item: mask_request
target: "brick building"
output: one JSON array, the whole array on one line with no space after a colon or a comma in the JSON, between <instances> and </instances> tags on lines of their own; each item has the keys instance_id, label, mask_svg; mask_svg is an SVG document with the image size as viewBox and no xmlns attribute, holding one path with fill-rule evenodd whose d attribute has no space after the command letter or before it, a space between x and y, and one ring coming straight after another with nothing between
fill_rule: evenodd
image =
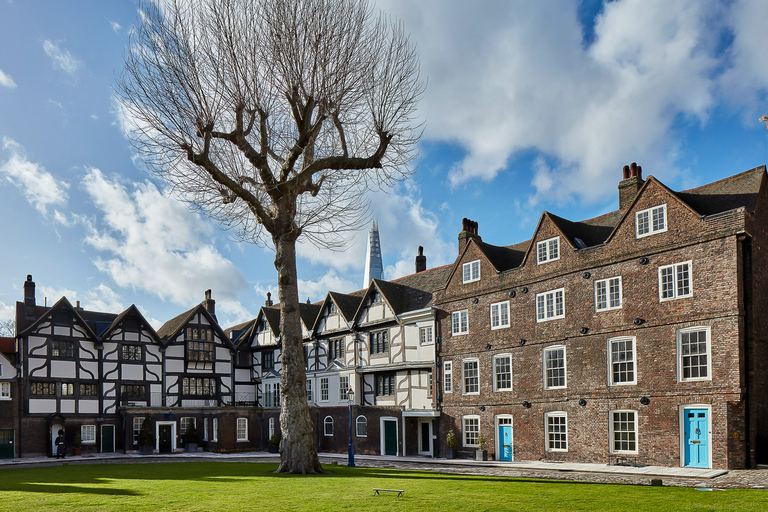
<instances>
[{"instance_id":1,"label":"brick building","mask_svg":"<svg viewBox=\"0 0 768 512\"><path fill-rule=\"evenodd\" d=\"M765 166L685 192L674 192L653 177L643 180L641 167L626 165L619 187L619 210L577 223L544 211L530 241L500 247L481 241L477 224L466 220L459 236L459 254L443 289L434 293L440 333L441 439L454 429L460 456L472 456L484 439L488 451L499 460L534 460L621 463L723 468L749 467L765 459L768 399L765 394L768 334L760 316L766 312L768 195Z\"/></svg>"}]
</instances>

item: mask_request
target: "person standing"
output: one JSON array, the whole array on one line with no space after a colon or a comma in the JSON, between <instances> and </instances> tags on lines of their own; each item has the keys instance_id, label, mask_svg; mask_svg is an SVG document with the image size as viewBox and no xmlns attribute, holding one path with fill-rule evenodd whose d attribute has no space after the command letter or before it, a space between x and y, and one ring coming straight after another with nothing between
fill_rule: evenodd
<instances>
[{"instance_id":1,"label":"person standing","mask_svg":"<svg viewBox=\"0 0 768 512\"><path fill-rule=\"evenodd\" d=\"M65 458L65 450L64 431L60 429L56 438L54 442L56 447L56 458Z\"/></svg>"}]
</instances>

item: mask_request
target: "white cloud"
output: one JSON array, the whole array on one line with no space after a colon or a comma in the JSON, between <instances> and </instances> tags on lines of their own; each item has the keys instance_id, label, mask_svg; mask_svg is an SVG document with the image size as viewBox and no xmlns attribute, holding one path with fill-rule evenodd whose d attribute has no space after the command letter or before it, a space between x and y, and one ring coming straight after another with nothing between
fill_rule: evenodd
<instances>
[{"instance_id":1,"label":"white cloud","mask_svg":"<svg viewBox=\"0 0 768 512\"><path fill-rule=\"evenodd\" d=\"M130 189L117 181L108 179L96 168L87 169L83 184L101 215L98 225L91 225L85 241L103 254L95 262L98 269L111 277L118 286L147 292L174 303L187 306L202 301L205 289L212 289L215 298L220 305L217 309L226 315L243 316L245 309L237 302L236 294L245 288L245 280L232 262L222 256L212 244L213 230L182 203L161 192L150 183L131 184Z\"/></svg>"},{"instance_id":2,"label":"white cloud","mask_svg":"<svg viewBox=\"0 0 768 512\"><path fill-rule=\"evenodd\" d=\"M335 269L331 269L319 279L314 281L298 279L299 298L301 302L306 301L307 296L313 302L323 300L328 292L331 291L342 293L349 293L360 289L359 285L352 282L346 278L338 275ZM275 293L272 301L277 302Z\"/></svg>"},{"instance_id":3,"label":"white cloud","mask_svg":"<svg viewBox=\"0 0 768 512\"><path fill-rule=\"evenodd\" d=\"M587 201L600 201L613 191L622 165L637 160L649 172L663 176L676 172L673 124L683 118L704 124L719 97L720 75L732 59L733 70L722 78L742 106L755 96L765 98L768 70L763 21L768 16L766 3L759 0L741 2L637 0L606 2L596 22L594 43L585 45L576 1L561 1L555 9L549 2L502 2L486 3L380 0L379 5L403 18L417 42L424 75L429 77L429 88L420 106L427 120L425 139L456 143L466 150L466 157L450 172L450 182L455 188L476 180L492 180L509 165L510 158L523 150L533 150L547 159L547 173L534 175L535 202L543 198L564 202L576 195ZM722 52L726 23L731 23L735 35L732 48Z\"/></svg>"},{"instance_id":4,"label":"white cloud","mask_svg":"<svg viewBox=\"0 0 768 512\"><path fill-rule=\"evenodd\" d=\"M123 301L119 294L103 283L92 289L89 289L84 295L81 306L86 309L94 311L98 311L115 313L119 313L126 309Z\"/></svg>"},{"instance_id":5,"label":"white cloud","mask_svg":"<svg viewBox=\"0 0 768 512\"><path fill-rule=\"evenodd\" d=\"M27 159L22 146L13 140L6 137L3 140L3 146L10 154L10 158L0 166L0 174L5 174L7 180L21 189L28 202L44 215L47 215L47 208L52 205L65 205L68 197L66 191L70 187L67 183L58 180L42 166ZM58 211L56 215L57 220L59 215Z\"/></svg>"},{"instance_id":6,"label":"white cloud","mask_svg":"<svg viewBox=\"0 0 768 512\"><path fill-rule=\"evenodd\" d=\"M0 69L0 86L12 89L16 87L17 85L10 75L7 74Z\"/></svg>"},{"instance_id":7,"label":"white cloud","mask_svg":"<svg viewBox=\"0 0 768 512\"><path fill-rule=\"evenodd\" d=\"M122 27L121 26L119 23L110 20L109 22L112 29L115 33L119 33Z\"/></svg>"},{"instance_id":8,"label":"white cloud","mask_svg":"<svg viewBox=\"0 0 768 512\"><path fill-rule=\"evenodd\" d=\"M43 48L45 52L52 61L53 68L61 70L73 77L81 67L83 62L75 57L67 50L60 48L60 43L47 40L43 40Z\"/></svg>"},{"instance_id":9,"label":"white cloud","mask_svg":"<svg viewBox=\"0 0 768 512\"><path fill-rule=\"evenodd\" d=\"M414 260L419 246L424 246L429 268L447 263L455 258L455 247L443 241L439 232L440 226L437 215L423 207L418 190L411 182L407 182L388 192L378 192L370 194L371 216L378 222L383 258L386 261L396 257L397 263L384 267L384 279L394 279L414 272ZM356 284L345 290L330 288L335 291L352 291L363 287L363 269L370 223L365 228L352 234L347 248L343 251L320 250L305 241L297 245L297 254L302 258L314 264L325 265L348 276L345 280L349 284L353 279Z\"/></svg>"},{"instance_id":10,"label":"white cloud","mask_svg":"<svg viewBox=\"0 0 768 512\"><path fill-rule=\"evenodd\" d=\"M0 321L15 320L15 304L7 305L4 302L0 301Z\"/></svg>"}]
</instances>

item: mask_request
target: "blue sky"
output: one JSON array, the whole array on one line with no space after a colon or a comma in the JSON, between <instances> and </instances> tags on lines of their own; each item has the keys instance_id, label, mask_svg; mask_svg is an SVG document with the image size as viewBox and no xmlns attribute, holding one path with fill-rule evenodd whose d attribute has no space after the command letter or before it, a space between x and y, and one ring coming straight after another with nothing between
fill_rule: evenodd
<instances>
[{"instance_id":1,"label":"blue sky","mask_svg":"<svg viewBox=\"0 0 768 512\"><path fill-rule=\"evenodd\" d=\"M429 267L453 262L462 216L478 221L480 234L489 244L508 245L530 238L543 209L577 221L615 209L622 166L634 161L675 190L686 189L767 163L768 131L757 119L768 111L768 1L651 0L514 2L510 1L380 0L376 6L402 19L418 46L423 74L430 81L419 110L426 124L414 178L373 197L372 213L380 227L386 278L411 274L418 245L424 245ZM134 302L156 326L204 299L204 290L212 288L219 318L225 326L254 316L276 283L270 250L233 241L227 233L171 198L165 184L142 171L124 134L112 89L139 5L133 1L44 1L0 0L0 235L5 242L0 269L0 319L11 318L27 273L36 280L38 301L52 303L63 295L89 309L118 312ZM300 297L321 300L329 289L346 293L361 288L366 229L351 237L349 249L337 254L300 246Z\"/></svg>"}]
</instances>

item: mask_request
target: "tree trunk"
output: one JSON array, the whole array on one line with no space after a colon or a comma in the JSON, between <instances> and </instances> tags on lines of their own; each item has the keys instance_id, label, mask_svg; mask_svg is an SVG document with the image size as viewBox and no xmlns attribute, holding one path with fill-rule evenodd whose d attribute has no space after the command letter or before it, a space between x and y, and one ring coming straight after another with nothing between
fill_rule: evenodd
<instances>
[{"instance_id":1,"label":"tree trunk","mask_svg":"<svg viewBox=\"0 0 768 512\"><path fill-rule=\"evenodd\" d=\"M280 425L282 437L280 444L280 465L277 472L307 474L323 472L318 457L314 437L314 428L306 396L306 377L302 334L300 320L296 265L295 234L273 237L276 252L275 265L278 275L278 282L280 313L280 333L282 362L281 377L281 404Z\"/></svg>"}]
</instances>

